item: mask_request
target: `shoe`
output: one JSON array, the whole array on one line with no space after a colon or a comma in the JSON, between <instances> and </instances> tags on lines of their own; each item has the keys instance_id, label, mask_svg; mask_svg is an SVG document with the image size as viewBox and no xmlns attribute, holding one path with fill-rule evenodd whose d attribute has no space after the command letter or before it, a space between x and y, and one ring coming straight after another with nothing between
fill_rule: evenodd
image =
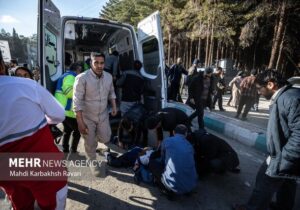
<instances>
[{"instance_id":1,"label":"shoe","mask_svg":"<svg viewBox=\"0 0 300 210\"><path fill-rule=\"evenodd\" d=\"M239 115L236 115L233 117L238 119L239 117Z\"/></svg>"},{"instance_id":2,"label":"shoe","mask_svg":"<svg viewBox=\"0 0 300 210\"><path fill-rule=\"evenodd\" d=\"M96 148L96 153L99 153L100 155L104 155L105 152L110 152L110 148L98 148L97 150Z\"/></svg>"},{"instance_id":3,"label":"shoe","mask_svg":"<svg viewBox=\"0 0 300 210\"><path fill-rule=\"evenodd\" d=\"M65 153L69 153L69 149L63 149L64 154Z\"/></svg>"},{"instance_id":4,"label":"shoe","mask_svg":"<svg viewBox=\"0 0 300 210\"><path fill-rule=\"evenodd\" d=\"M222 109L219 110L222 112L226 111L226 110L222 108Z\"/></svg>"}]
</instances>

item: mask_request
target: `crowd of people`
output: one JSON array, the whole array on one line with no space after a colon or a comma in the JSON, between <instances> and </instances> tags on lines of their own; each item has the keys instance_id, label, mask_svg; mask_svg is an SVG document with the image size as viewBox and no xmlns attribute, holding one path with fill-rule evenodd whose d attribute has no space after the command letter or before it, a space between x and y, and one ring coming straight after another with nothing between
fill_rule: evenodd
<instances>
[{"instance_id":1,"label":"crowd of people","mask_svg":"<svg viewBox=\"0 0 300 210\"><path fill-rule=\"evenodd\" d=\"M211 111L215 110L216 104L218 105L218 110L222 112L226 111L223 106L223 96L230 91L230 98L226 105L236 109L236 113L235 118L239 119L240 115L242 114L240 119L244 121L247 120L247 116L250 110L258 112L258 107L260 95L258 90L255 85L255 81L258 71L254 69L247 73L247 71L237 70L236 68L236 76L231 79L227 84L225 79L226 75L226 71L219 66L215 68L212 67L200 68L200 59L194 59L191 67L187 70L183 67L181 58L178 58L176 63L170 67L166 74L168 81L168 99L174 101L183 102L181 94L182 90L186 88L188 89L187 100L184 102L195 110L191 117L192 118L197 116L199 128L204 128L203 115L206 108Z\"/></svg>"},{"instance_id":2,"label":"crowd of people","mask_svg":"<svg viewBox=\"0 0 300 210\"><path fill-rule=\"evenodd\" d=\"M239 173L240 171L238 155L227 142L205 131L203 118L205 108L214 109L217 102L220 111L224 111L222 97L227 88L224 78L224 70L218 66L215 71L209 66L203 71L196 70L200 60L195 60L189 71L184 70L180 57L167 73L169 88L169 100L182 101L180 94L180 85L182 74L187 75L185 83L188 87L188 98L186 103L196 110L191 116L176 108L166 107L155 113L148 113L143 104L143 92L147 85L140 71L143 65L139 60L135 60L131 69L118 74L118 53L114 52L108 60L103 53L91 53L89 67L84 71L86 64L78 62L66 64L67 71L58 79L54 97L45 89L33 80L33 74L25 67L12 67L11 74L22 78L6 76L5 67L1 59L0 91L2 100L0 100L1 111L0 130L0 152L44 152L61 153L54 143L48 124L63 123L64 129L62 152L76 154L79 141L83 138L86 157L89 161L97 160L97 152L98 142L106 145L105 160L96 165L90 165L91 173L97 177L105 177L107 164L113 167L133 167L136 184L142 182L155 184L171 201L176 196L193 194L200 176L209 173L217 173L222 174L226 172ZM250 109L256 103L259 93L272 101L271 118L273 123L269 123L267 136L270 155L258 172L256 185L248 204L234 206L236 210L251 209L267 209L274 192L277 192L278 202L274 204L274 209L292 209L296 186L295 178L299 178L299 167L300 151L299 144L300 89L286 82L279 73L273 70L267 70L259 74L253 70L247 78L242 71L228 84L232 87L232 99L229 103L237 108L237 119L242 112L243 106L245 106L241 119L245 120ZM64 209L67 192L67 180L47 182L33 181L28 182L0 181L0 186L4 188L15 209L33 209L34 201L43 209ZM117 136L112 135L110 120L118 115L117 104L118 88L121 88L120 104L121 118L118 128ZM117 144L128 151L118 157L109 151L115 139ZM154 148L149 148L147 139L148 131L155 129L157 142ZM199 128L195 130L191 128L191 121L197 116ZM288 197L281 192L290 192ZM168 136L164 137L164 131L168 131ZM71 133L73 137L70 147ZM22 101L22 107L18 107Z\"/></svg>"}]
</instances>

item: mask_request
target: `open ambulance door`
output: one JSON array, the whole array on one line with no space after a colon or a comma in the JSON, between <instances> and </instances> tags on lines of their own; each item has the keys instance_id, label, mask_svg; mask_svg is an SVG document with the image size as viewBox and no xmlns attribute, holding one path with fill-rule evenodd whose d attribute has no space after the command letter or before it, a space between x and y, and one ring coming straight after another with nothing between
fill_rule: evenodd
<instances>
[{"instance_id":1,"label":"open ambulance door","mask_svg":"<svg viewBox=\"0 0 300 210\"><path fill-rule=\"evenodd\" d=\"M40 68L41 80L41 84L46 88L52 93L54 93L56 86L56 82L58 78L62 75L62 52L61 23L61 19L60 12L51 0L39 0L38 27L38 60Z\"/></svg>"},{"instance_id":2,"label":"open ambulance door","mask_svg":"<svg viewBox=\"0 0 300 210\"><path fill-rule=\"evenodd\" d=\"M160 15L158 11L143 19L139 24L138 22L137 30L139 46L139 56L143 64L143 68L141 71L142 74L147 81L146 89L144 93L144 101L145 105L148 110L158 111L165 106L167 99L167 88L165 70L164 50L163 45L163 38L161 28L160 19Z\"/></svg>"}]
</instances>

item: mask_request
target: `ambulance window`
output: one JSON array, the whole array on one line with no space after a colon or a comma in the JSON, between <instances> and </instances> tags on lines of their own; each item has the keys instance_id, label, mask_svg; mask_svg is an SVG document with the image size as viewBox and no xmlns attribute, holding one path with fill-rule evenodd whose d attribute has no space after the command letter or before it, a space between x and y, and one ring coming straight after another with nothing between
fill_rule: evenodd
<instances>
[{"instance_id":1,"label":"ambulance window","mask_svg":"<svg viewBox=\"0 0 300 210\"><path fill-rule=\"evenodd\" d=\"M45 46L46 44L45 51L46 61L49 68L49 72L50 76L52 76L56 74L57 70L57 49L57 40L56 35L49 31L50 30L45 29Z\"/></svg>"},{"instance_id":2,"label":"ambulance window","mask_svg":"<svg viewBox=\"0 0 300 210\"><path fill-rule=\"evenodd\" d=\"M159 66L160 62L159 55L159 49L158 40L155 38L153 38L147 41L142 44L143 54L143 65L146 73L153 75L157 75L157 70Z\"/></svg>"}]
</instances>

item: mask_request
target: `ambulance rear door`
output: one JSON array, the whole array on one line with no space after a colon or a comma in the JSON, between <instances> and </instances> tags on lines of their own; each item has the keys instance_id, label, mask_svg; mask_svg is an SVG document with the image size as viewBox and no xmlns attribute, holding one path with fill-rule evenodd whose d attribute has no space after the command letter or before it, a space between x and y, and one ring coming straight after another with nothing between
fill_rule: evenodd
<instances>
[{"instance_id":1,"label":"ambulance rear door","mask_svg":"<svg viewBox=\"0 0 300 210\"><path fill-rule=\"evenodd\" d=\"M62 55L61 18L59 9L53 4L51 0L39 0L38 25L38 62L40 67L41 79L41 84L45 87L52 93L54 93L56 86L56 82L63 72L62 69Z\"/></svg>"},{"instance_id":2,"label":"ambulance rear door","mask_svg":"<svg viewBox=\"0 0 300 210\"><path fill-rule=\"evenodd\" d=\"M161 28L160 19L160 15L158 11L155 12L138 23L137 30L138 39L139 45L139 52L140 58L143 63L142 75L146 78L147 82L147 86L146 90L144 94L144 102L146 107L151 110L157 111L165 106L167 98L167 88L165 70L164 50L163 45L163 38Z\"/></svg>"}]
</instances>

